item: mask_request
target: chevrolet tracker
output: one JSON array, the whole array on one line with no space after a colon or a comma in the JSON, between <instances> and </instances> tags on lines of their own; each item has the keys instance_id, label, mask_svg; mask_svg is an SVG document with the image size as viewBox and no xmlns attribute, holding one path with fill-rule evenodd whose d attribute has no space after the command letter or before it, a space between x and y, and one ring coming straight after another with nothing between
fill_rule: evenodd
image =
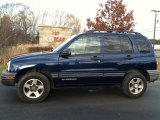
<instances>
[{"instance_id":1,"label":"chevrolet tracker","mask_svg":"<svg viewBox=\"0 0 160 120\"><path fill-rule=\"evenodd\" d=\"M65 87L103 86L108 86L117 85L121 87L124 94L128 97L132 98L136 98L141 96L145 93L147 86L147 82L153 82L158 80L158 60L156 59L154 51L150 42L146 37L141 34L136 32L116 31L102 31L93 30L75 35L61 44L61 45L51 51L47 52L43 52L24 54L12 57L9 60L7 69L2 73L1 80L4 85L17 86L17 92L21 100L25 102L40 102L44 100L48 95L51 88L56 89L56 88Z\"/></svg>"}]
</instances>

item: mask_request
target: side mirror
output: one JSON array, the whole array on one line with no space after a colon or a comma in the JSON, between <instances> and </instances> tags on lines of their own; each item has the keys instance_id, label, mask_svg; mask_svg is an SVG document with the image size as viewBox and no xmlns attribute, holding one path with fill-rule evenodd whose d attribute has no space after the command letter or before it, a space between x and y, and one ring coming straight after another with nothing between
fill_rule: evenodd
<instances>
[{"instance_id":1,"label":"side mirror","mask_svg":"<svg viewBox=\"0 0 160 120\"><path fill-rule=\"evenodd\" d=\"M71 55L71 50L69 49L64 49L60 54L60 56L64 58L69 58L67 57Z\"/></svg>"}]
</instances>

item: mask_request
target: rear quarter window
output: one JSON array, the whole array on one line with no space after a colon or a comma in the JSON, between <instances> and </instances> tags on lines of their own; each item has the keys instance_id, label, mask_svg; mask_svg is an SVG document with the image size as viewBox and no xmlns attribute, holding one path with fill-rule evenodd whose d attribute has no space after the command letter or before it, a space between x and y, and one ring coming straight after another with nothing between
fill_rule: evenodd
<instances>
[{"instance_id":1,"label":"rear quarter window","mask_svg":"<svg viewBox=\"0 0 160 120\"><path fill-rule=\"evenodd\" d=\"M139 52L142 53L150 53L150 49L148 41L144 38L142 37L135 37L135 39L134 39Z\"/></svg>"}]
</instances>

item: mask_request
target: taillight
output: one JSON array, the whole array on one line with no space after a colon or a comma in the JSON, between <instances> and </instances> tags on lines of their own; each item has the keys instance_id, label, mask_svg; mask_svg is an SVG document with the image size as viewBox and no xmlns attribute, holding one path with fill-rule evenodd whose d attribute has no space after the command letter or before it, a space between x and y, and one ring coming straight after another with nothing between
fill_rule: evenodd
<instances>
[{"instance_id":1,"label":"taillight","mask_svg":"<svg viewBox=\"0 0 160 120\"><path fill-rule=\"evenodd\" d=\"M156 59L156 70L158 70L158 59Z\"/></svg>"}]
</instances>

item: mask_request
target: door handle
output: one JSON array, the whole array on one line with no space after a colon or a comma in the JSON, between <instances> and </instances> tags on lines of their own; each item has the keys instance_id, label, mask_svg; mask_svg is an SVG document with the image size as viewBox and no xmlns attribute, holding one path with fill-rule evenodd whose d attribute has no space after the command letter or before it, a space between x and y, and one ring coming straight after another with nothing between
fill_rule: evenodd
<instances>
[{"instance_id":1,"label":"door handle","mask_svg":"<svg viewBox=\"0 0 160 120\"><path fill-rule=\"evenodd\" d=\"M134 58L130 55L127 55L127 59L130 60Z\"/></svg>"},{"instance_id":2,"label":"door handle","mask_svg":"<svg viewBox=\"0 0 160 120\"><path fill-rule=\"evenodd\" d=\"M96 61L100 61L100 58L96 56L94 56L90 58L92 59L90 60Z\"/></svg>"}]
</instances>

